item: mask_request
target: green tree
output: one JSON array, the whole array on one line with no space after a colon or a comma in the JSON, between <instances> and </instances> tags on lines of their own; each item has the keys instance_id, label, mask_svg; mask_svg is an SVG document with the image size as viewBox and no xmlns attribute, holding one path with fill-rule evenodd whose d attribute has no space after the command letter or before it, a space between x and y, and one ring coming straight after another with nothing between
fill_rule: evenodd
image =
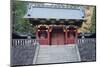
<instances>
[{"instance_id":1,"label":"green tree","mask_svg":"<svg viewBox=\"0 0 100 67\"><path fill-rule=\"evenodd\" d=\"M25 19L23 18L27 10L27 2L23 1L13 0L12 6L13 20L13 32L27 33L29 33L31 31L32 33L32 27L31 27L28 19Z\"/></svg>"},{"instance_id":2,"label":"green tree","mask_svg":"<svg viewBox=\"0 0 100 67\"><path fill-rule=\"evenodd\" d=\"M95 33L96 31L96 7L94 7L93 12L92 21L91 19L92 24L90 30L91 33Z\"/></svg>"}]
</instances>

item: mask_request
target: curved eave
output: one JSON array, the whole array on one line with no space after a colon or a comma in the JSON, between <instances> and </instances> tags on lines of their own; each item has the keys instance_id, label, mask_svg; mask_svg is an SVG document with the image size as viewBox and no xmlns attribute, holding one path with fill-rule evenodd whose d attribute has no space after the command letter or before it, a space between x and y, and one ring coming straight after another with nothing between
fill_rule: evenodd
<instances>
[{"instance_id":1,"label":"curved eave","mask_svg":"<svg viewBox=\"0 0 100 67\"><path fill-rule=\"evenodd\" d=\"M61 20L66 21L86 21L88 19L84 18L72 19L68 18L70 19L66 18L65 19L63 18L58 18L60 19L56 18L32 18L22 17L25 19L38 20L44 20L48 21L53 20L57 21Z\"/></svg>"}]
</instances>

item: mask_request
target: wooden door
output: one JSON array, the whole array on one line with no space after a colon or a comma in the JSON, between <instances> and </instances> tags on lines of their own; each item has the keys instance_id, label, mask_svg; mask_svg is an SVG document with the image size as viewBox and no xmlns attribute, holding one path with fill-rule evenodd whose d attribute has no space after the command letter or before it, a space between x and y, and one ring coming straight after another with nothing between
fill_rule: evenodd
<instances>
[{"instance_id":1,"label":"wooden door","mask_svg":"<svg viewBox=\"0 0 100 67\"><path fill-rule=\"evenodd\" d=\"M58 39L57 37L58 40L57 42L58 44L59 45L64 45L64 33L62 32L57 33L58 35L57 34Z\"/></svg>"},{"instance_id":2,"label":"wooden door","mask_svg":"<svg viewBox=\"0 0 100 67\"><path fill-rule=\"evenodd\" d=\"M64 45L64 33L62 32L53 32L51 38L51 44L54 45Z\"/></svg>"}]
</instances>

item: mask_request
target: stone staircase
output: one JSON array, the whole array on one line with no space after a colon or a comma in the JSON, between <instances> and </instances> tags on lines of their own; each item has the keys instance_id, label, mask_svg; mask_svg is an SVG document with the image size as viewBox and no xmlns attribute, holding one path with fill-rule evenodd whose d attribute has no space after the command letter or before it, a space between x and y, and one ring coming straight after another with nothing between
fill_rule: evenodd
<instances>
[{"instance_id":1,"label":"stone staircase","mask_svg":"<svg viewBox=\"0 0 100 67\"><path fill-rule=\"evenodd\" d=\"M77 47L78 46L74 44L70 44L68 45L40 45L40 47L39 51L36 61L35 65L36 64L40 64L53 63L57 63L70 62L77 62L81 61L79 52Z\"/></svg>"}]
</instances>

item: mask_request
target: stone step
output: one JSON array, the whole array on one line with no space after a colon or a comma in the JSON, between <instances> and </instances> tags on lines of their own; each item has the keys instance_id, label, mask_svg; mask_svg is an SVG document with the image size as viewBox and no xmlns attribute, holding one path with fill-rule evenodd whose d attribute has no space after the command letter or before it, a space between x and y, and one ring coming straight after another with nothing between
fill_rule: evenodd
<instances>
[{"instance_id":1,"label":"stone step","mask_svg":"<svg viewBox=\"0 0 100 67\"><path fill-rule=\"evenodd\" d=\"M67 62L71 62L80 61L80 56L78 51L76 47L76 45L51 45L53 46L47 45L40 45L40 48L36 63L36 64L40 64L51 63L56 63Z\"/></svg>"}]
</instances>

